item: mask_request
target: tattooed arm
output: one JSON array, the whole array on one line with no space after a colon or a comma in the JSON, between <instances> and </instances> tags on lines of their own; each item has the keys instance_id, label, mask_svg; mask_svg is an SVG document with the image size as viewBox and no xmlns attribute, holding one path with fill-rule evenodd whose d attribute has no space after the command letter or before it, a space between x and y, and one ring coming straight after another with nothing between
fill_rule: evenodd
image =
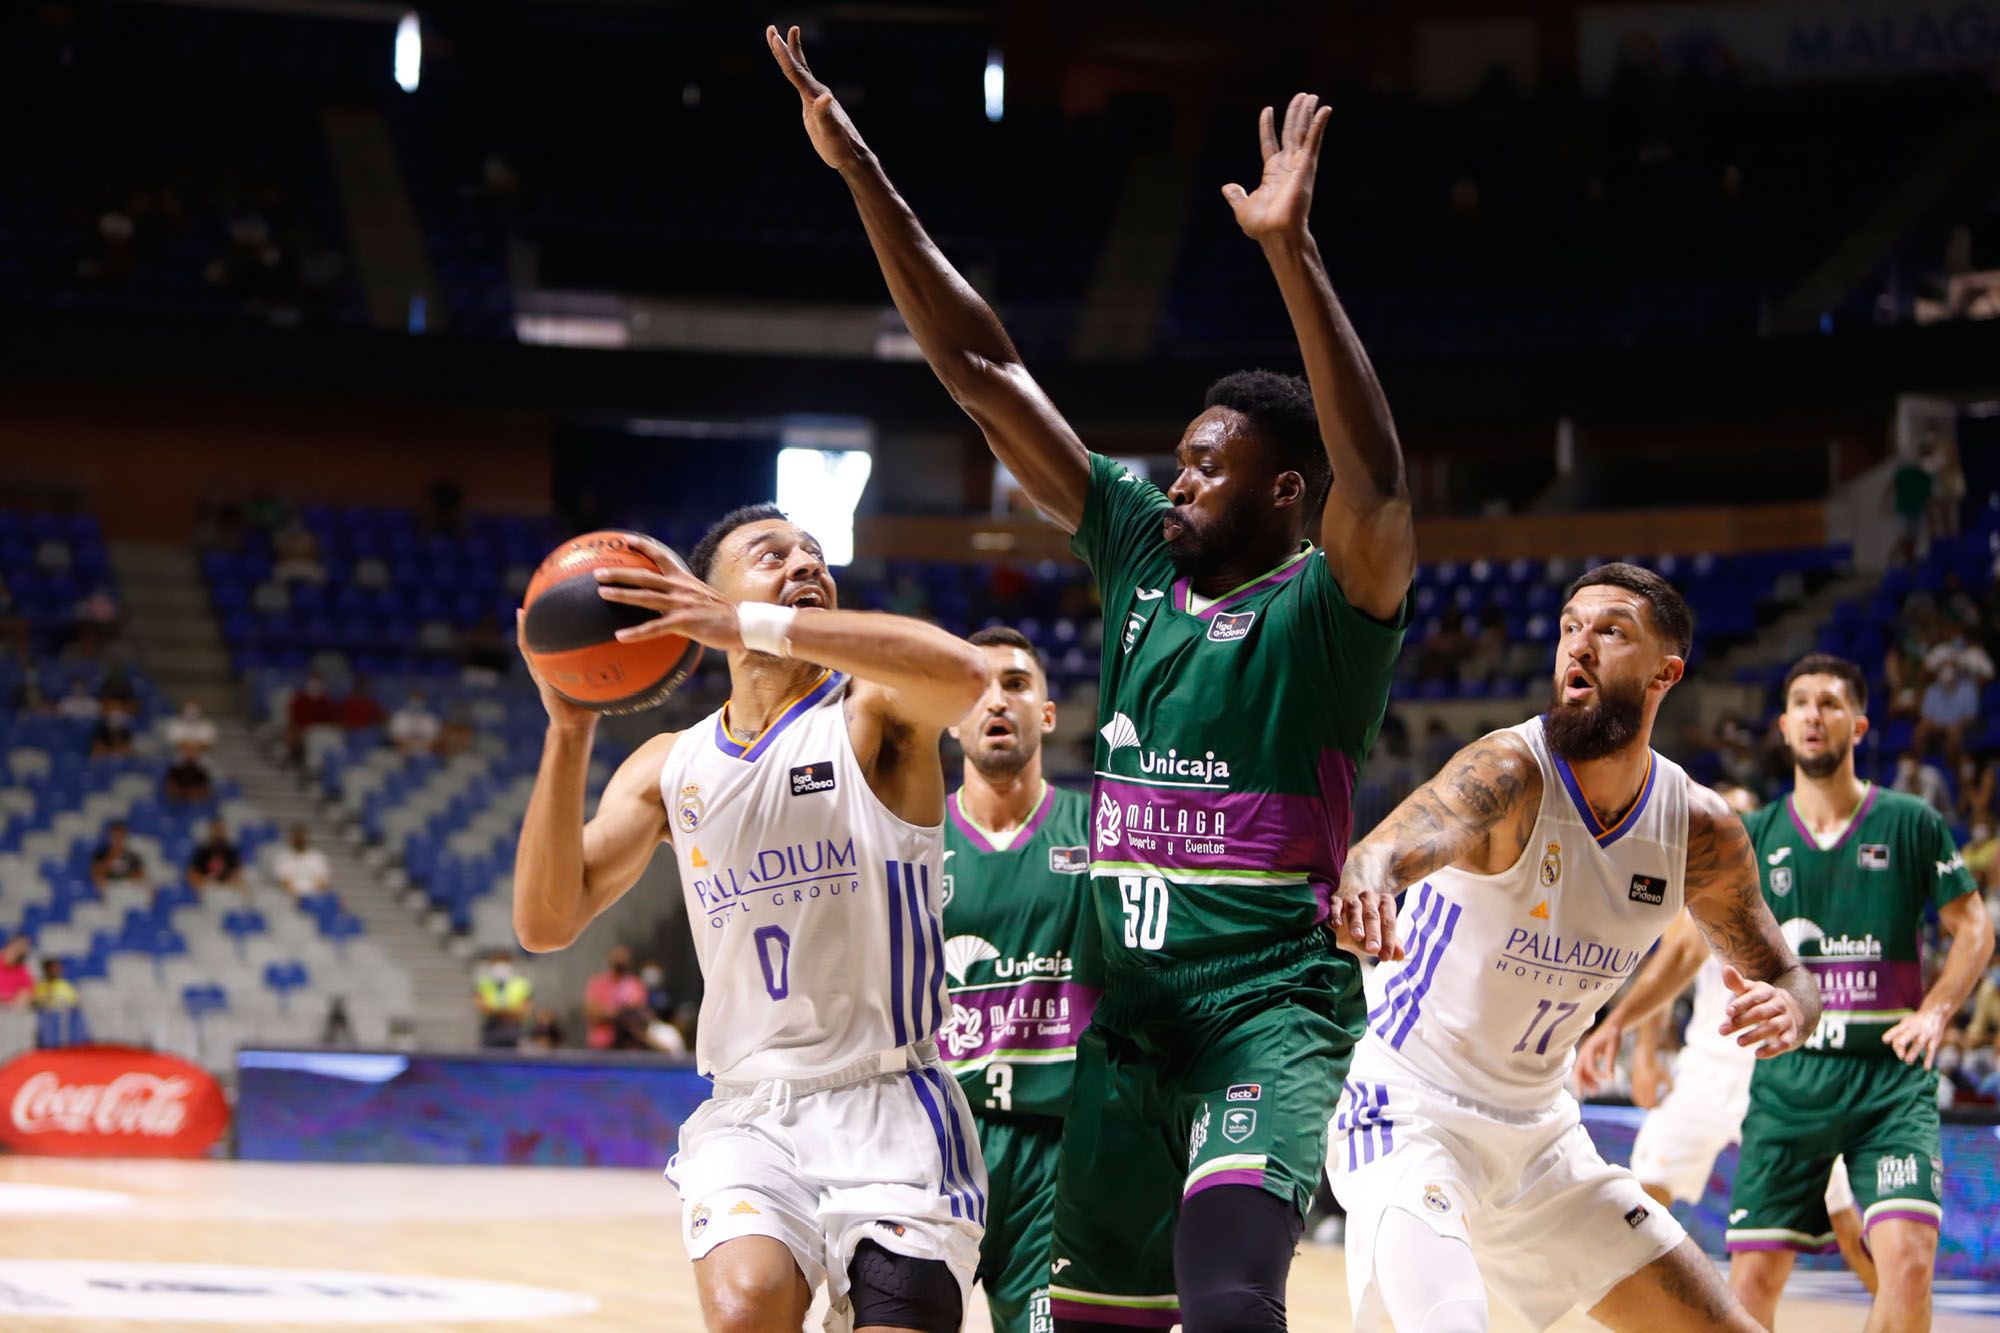
<instances>
[{"instance_id":1,"label":"tattooed arm","mask_svg":"<svg viewBox=\"0 0 2000 1333\"><path fill-rule=\"evenodd\" d=\"M1818 1024L1821 1002L1816 982L1795 956L1763 899L1755 856L1741 821L1719 794L1689 781L1689 821L1685 894L1687 907L1717 957L1725 964L1724 979L1733 993L1723 1031L1744 1046L1756 1046L1758 1058L1766 1059L1797 1049Z\"/></svg>"},{"instance_id":2,"label":"tattooed arm","mask_svg":"<svg viewBox=\"0 0 2000 1333\"><path fill-rule=\"evenodd\" d=\"M1441 867L1455 864L1484 875L1508 869L1520 858L1539 811L1543 789L1539 765L1528 743L1512 732L1500 731L1478 739L1454 756L1439 773L1407 798L1349 853L1333 906L1332 927L1348 926L1356 944L1387 960L1402 957L1396 937L1394 895Z\"/></svg>"}]
</instances>

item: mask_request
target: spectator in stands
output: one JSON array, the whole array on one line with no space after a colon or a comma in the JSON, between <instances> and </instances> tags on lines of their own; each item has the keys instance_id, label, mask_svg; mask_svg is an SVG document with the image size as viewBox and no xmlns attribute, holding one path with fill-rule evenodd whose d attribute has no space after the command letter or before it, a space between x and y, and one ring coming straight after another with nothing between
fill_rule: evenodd
<instances>
[{"instance_id":1,"label":"spectator in stands","mask_svg":"<svg viewBox=\"0 0 2000 1333\"><path fill-rule=\"evenodd\" d=\"M85 721L95 722L100 718L103 710L98 698L92 693L87 682L80 677L72 680L68 689L56 706L57 713L67 720L80 722Z\"/></svg>"},{"instance_id":2,"label":"spectator in stands","mask_svg":"<svg viewBox=\"0 0 2000 1333\"><path fill-rule=\"evenodd\" d=\"M341 715L338 703L329 695L324 677L315 670L293 695L288 706L287 723L288 750L295 763L305 762L309 745L316 750L331 743L338 744Z\"/></svg>"},{"instance_id":3,"label":"spectator in stands","mask_svg":"<svg viewBox=\"0 0 2000 1333\"><path fill-rule=\"evenodd\" d=\"M1952 804L1947 782L1943 773L1934 765L1928 762L1915 750L1908 750L1899 757L1894 779L1891 785L1893 790L1918 797L1948 819L1952 812Z\"/></svg>"},{"instance_id":4,"label":"spectator in stands","mask_svg":"<svg viewBox=\"0 0 2000 1333\"><path fill-rule=\"evenodd\" d=\"M585 1011L588 1024L587 1043L593 1049L646 1049L648 1044L643 1035L653 1016L648 1008L645 984L633 971L630 951L620 944L608 951L606 971L589 978L585 991Z\"/></svg>"},{"instance_id":5,"label":"spectator in stands","mask_svg":"<svg viewBox=\"0 0 2000 1333\"><path fill-rule=\"evenodd\" d=\"M87 1043L88 1035L80 1007L80 997L74 985L65 978L63 960L57 956L42 960L42 980L34 986L32 1005L37 1015L37 1049L50 1049Z\"/></svg>"},{"instance_id":6,"label":"spectator in stands","mask_svg":"<svg viewBox=\"0 0 2000 1333\"><path fill-rule=\"evenodd\" d=\"M433 752L437 746L441 729L440 719L430 709L421 693L412 692L403 705L390 717L387 736L397 750L406 757Z\"/></svg>"},{"instance_id":7,"label":"spectator in stands","mask_svg":"<svg viewBox=\"0 0 2000 1333\"><path fill-rule=\"evenodd\" d=\"M106 826L106 839L94 851L91 866L92 878L100 893L109 886L122 883L143 884L148 876L144 862L130 845L127 825L121 821L114 821Z\"/></svg>"},{"instance_id":8,"label":"spectator in stands","mask_svg":"<svg viewBox=\"0 0 2000 1333\"><path fill-rule=\"evenodd\" d=\"M18 657L25 658L30 655L32 647L31 623L22 615L15 597L4 578L0 576L0 650L9 650Z\"/></svg>"},{"instance_id":9,"label":"spectator in stands","mask_svg":"<svg viewBox=\"0 0 2000 1333\"><path fill-rule=\"evenodd\" d=\"M309 830L304 823L296 823L290 830L289 845L278 853L273 863L273 875L277 882L297 899L309 898L327 892L331 879L331 866L326 854L310 845Z\"/></svg>"},{"instance_id":10,"label":"spectator in stands","mask_svg":"<svg viewBox=\"0 0 2000 1333\"><path fill-rule=\"evenodd\" d=\"M1980 982L1973 998L1967 1036L1969 1042L1976 1045L1987 1044L2000 1037L2000 961L1992 964Z\"/></svg>"},{"instance_id":11,"label":"spectator in stands","mask_svg":"<svg viewBox=\"0 0 2000 1333\"><path fill-rule=\"evenodd\" d=\"M642 961L639 968L639 976L645 988L647 1005L653 1014L661 1016L672 1015L675 1009L674 997L668 985L665 969L657 959L648 958Z\"/></svg>"},{"instance_id":12,"label":"spectator in stands","mask_svg":"<svg viewBox=\"0 0 2000 1333\"><path fill-rule=\"evenodd\" d=\"M1969 826L1968 839L1961 852L1967 867L1983 891L1990 893L1995 887L1995 869L2000 866L2000 838L1990 817L1982 815L1973 818Z\"/></svg>"},{"instance_id":13,"label":"spectator in stands","mask_svg":"<svg viewBox=\"0 0 2000 1333\"><path fill-rule=\"evenodd\" d=\"M215 725L205 714L197 701L188 700L183 703L181 711L168 721L164 729L165 739L174 752L183 757L199 758L215 745L217 734Z\"/></svg>"},{"instance_id":14,"label":"spectator in stands","mask_svg":"<svg viewBox=\"0 0 2000 1333\"><path fill-rule=\"evenodd\" d=\"M1926 653L1924 659L1925 670L1932 676L1939 676L1948 668L1954 668L1971 681L1975 688L1982 687L1993 680L1996 674L1994 661L1985 648L1971 637L1970 628L1966 621L1954 617L1946 621L1940 637Z\"/></svg>"},{"instance_id":15,"label":"spectator in stands","mask_svg":"<svg viewBox=\"0 0 2000 1333\"><path fill-rule=\"evenodd\" d=\"M131 714L123 703L114 700L103 705L100 716L91 733L89 754L93 759L129 757L132 753L134 740Z\"/></svg>"},{"instance_id":16,"label":"spectator in stands","mask_svg":"<svg viewBox=\"0 0 2000 1333\"><path fill-rule=\"evenodd\" d=\"M481 1045L490 1048L515 1048L522 1042L533 992L532 982L515 970L512 957L505 949L494 951L475 981L475 997L481 1020Z\"/></svg>"},{"instance_id":17,"label":"spectator in stands","mask_svg":"<svg viewBox=\"0 0 2000 1333\"><path fill-rule=\"evenodd\" d=\"M465 752L470 749L477 737L470 710L461 702L452 708L446 717L438 739L437 750L439 755L448 758Z\"/></svg>"},{"instance_id":18,"label":"spectator in stands","mask_svg":"<svg viewBox=\"0 0 2000 1333\"><path fill-rule=\"evenodd\" d=\"M324 584L327 576L325 565L320 561L317 539L303 523L295 519L279 530L272 538L275 561L271 575L278 583L288 586L297 583Z\"/></svg>"},{"instance_id":19,"label":"spectator in stands","mask_svg":"<svg viewBox=\"0 0 2000 1333\"><path fill-rule=\"evenodd\" d=\"M365 677L357 675L340 704L340 724L349 732L361 731L381 725L384 719L384 711L381 705L373 696Z\"/></svg>"},{"instance_id":20,"label":"spectator in stands","mask_svg":"<svg viewBox=\"0 0 2000 1333\"><path fill-rule=\"evenodd\" d=\"M497 683L509 669L511 653L497 617L489 612L467 629L461 640L459 648L463 679L469 684L487 686Z\"/></svg>"},{"instance_id":21,"label":"spectator in stands","mask_svg":"<svg viewBox=\"0 0 2000 1333\"><path fill-rule=\"evenodd\" d=\"M188 868L188 882L199 892L218 886L240 889L244 883L240 851L228 835L226 827L219 818L210 822L206 839L194 849Z\"/></svg>"},{"instance_id":22,"label":"spectator in stands","mask_svg":"<svg viewBox=\"0 0 2000 1333\"><path fill-rule=\"evenodd\" d=\"M21 1008L31 1003L35 984L32 970L28 962L29 938L25 935L16 935L0 948L0 1008Z\"/></svg>"},{"instance_id":23,"label":"spectator in stands","mask_svg":"<svg viewBox=\"0 0 2000 1333\"><path fill-rule=\"evenodd\" d=\"M1444 616L1440 628L1425 638L1418 649L1416 670L1419 681L1449 681L1457 679L1459 665L1472 650L1472 641L1465 631L1462 617L1453 612Z\"/></svg>"},{"instance_id":24,"label":"spectator in stands","mask_svg":"<svg viewBox=\"0 0 2000 1333\"><path fill-rule=\"evenodd\" d=\"M1920 458L1905 456L1898 463L1892 475L1890 487L1885 497L1897 520L1900 534L1897 553L1905 563L1914 563L1927 549L1927 521L1935 480Z\"/></svg>"},{"instance_id":25,"label":"spectator in stands","mask_svg":"<svg viewBox=\"0 0 2000 1333\"><path fill-rule=\"evenodd\" d=\"M1963 756L1966 730L1978 717L1978 685L1955 659L1946 659L1924 692L1913 743L1920 752L1929 753L1941 745L1948 761L1956 767Z\"/></svg>"},{"instance_id":26,"label":"spectator in stands","mask_svg":"<svg viewBox=\"0 0 2000 1333\"><path fill-rule=\"evenodd\" d=\"M24 717L32 716L37 717L56 715L56 706L47 696L39 683L32 676L24 679L16 693L13 705L15 713Z\"/></svg>"},{"instance_id":27,"label":"spectator in stands","mask_svg":"<svg viewBox=\"0 0 2000 1333\"><path fill-rule=\"evenodd\" d=\"M554 1051L563 1045L563 1030L555 1013L547 1008L539 1008L534 1011L523 1038L522 1049L530 1051Z\"/></svg>"},{"instance_id":28,"label":"spectator in stands","mask_svg":"<svg viewBox=\"0 0 2000 1333\"><path fill-rule=\"evenodd\" d=\"M162 796L170 805L193 806L207 804L214 796L211 774L200 759L187 755L181 755L166 769L162 779Z\"/></svg>"}]
</instances>

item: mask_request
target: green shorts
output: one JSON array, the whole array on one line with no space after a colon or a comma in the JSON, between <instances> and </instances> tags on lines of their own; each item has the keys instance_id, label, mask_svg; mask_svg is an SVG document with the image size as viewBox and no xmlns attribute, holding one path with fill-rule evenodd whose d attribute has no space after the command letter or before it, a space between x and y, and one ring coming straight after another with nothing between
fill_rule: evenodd
<instances>
[{"instance_id":1,"label":"green shorts","mask_svg":"<svg viewBox=\"0 0 2000 1333\"><path fill-rule=\"evenodd\" d=\"M981 1246L977 1280L985 1289L994 1333L1051 1333L1053 1326L1049 1305L1049 1266L1057 1168L1063 1121L1051 1117L976 1117L989 1180L987 1224Z\"/></svg>"},{"instance_id":2,"label":"green shorts","mask_svg":"<svg viewBox=\"0 0 2000 1333\"><path fill-rule=\"evenodd\" d=\"M1883 1220L1904 1219L1940 1227L1943 1168L1937 1099L1938 1074L1888 1058L1868 1058L1799 1051L1760 1065L1753 1080L1731 1200L1726 1242L1729 1252L1770 1249L1831 1253L1836 1247L1823 1195L1834 1157L1844 1155L1864 1231Z\"/></svg>"},{"instance_id":3,"label":"green shorts","mask_svg":"<svg viewBox=\"0 0 2000 1333\"><path fill-rule=\"evenodd\" d=\"M1232 1185L1261 1189L1288 1200L1303 1218L1324 1168L1325 1133L1366 1016L1358 965L1318 932L1260 950L1181 965L1136 977L1114 976L1079 1044L1070 1115L1065 1122L1055 1208L1050 1305L1057 1318L1157 1327L1178 1323L1172 1233L1181 1201L1210 1188Z\"/></svg>"}]
</instances>

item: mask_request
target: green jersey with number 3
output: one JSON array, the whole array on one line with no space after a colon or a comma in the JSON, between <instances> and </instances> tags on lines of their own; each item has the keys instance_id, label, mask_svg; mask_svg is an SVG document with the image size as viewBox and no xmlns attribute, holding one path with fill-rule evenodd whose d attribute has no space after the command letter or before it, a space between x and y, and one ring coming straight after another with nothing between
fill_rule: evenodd
<instances>
[{"instance_id":1,"label":"green jersey with number 3","mask_svg":"<svg viewBox=\"0 0 2000 1333\"><path fill-rule=\"evenodd\" d=\"M1092 454L1090 492L1072 548L1089 563L1101 588L1105 631L1092 805L1093 891L1113 986L1119 969L1148 968L1252 949L1304 934L1325 921L1349 844L1356 773L1381 724L1408 609L1393 624L1379 621L1350 606L1321 551L1308 544L1276 568L1211 602L1196 596L1174 567L1161 527L1171 502L1158 488L1108 458Z\"/></svg>"},{"instance_id":2,"label":"green jersey with number 3","mask_svg":"<svg viewBox=\"0 0 2000 1333\"><path fill-rule=\"evenodd\" d=\"M1082 794L1048 786L1029 820L1008 836L982 829L963 812L957 794L948 800L944 858L944 954L950 1010L938 1036L941 1051L978 1114L1060 1117L1068 1107L1077 1038L1089 1023L1097 996L1101 949L1088 899L1088 800Z\"/></svg>"},{"instance_id":3,"label":"green jersey with number 3","mask_svg":"<svg viewBox=\"0 0 2000 1333\"><path fill-rule=\"evenodd\" d=\"M1895 1057L1882 1036L1923 1001L1921 934L1926 906L1941 906L1977 888L1942 817L1924 801L1869 784L1849 825L1824 847L1797 816L1791 796L1755 811L1744 820L1757 856L1765 899L1797 955L1818 981L1823 1017L1804 1049L1866 1057ZM1758 1077L1779 1077L1783 1059L1759 1065Z\"/></svg>"}]
</instances>

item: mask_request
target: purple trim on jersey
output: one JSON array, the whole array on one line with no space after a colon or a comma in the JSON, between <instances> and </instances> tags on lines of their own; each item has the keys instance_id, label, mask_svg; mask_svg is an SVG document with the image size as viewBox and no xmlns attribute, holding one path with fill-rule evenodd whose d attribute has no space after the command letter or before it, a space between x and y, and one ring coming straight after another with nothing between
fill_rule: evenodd
<instances>
[{"instance_id":1,"label":"purple trim on jersey","mask_svg":"<svg viewBox=\"0 0 2000 1333\"><path fill-rule=\"evenodd\" d=\"M1408 948L1405 965L1387 984L1383 1001L1370 1015L1371 1022L1380 1017L1373 1031L1398 1049L1406 1037L1422 998L1432 984L1438 960L1449 943L1461 910L1426 881L1419 889L1412 943Z\"/></svg>"},{"instance_id":2,"label":"purple trim on jersey","mask_svg":"<svg viewBox=\"0 0 2000 1333\"><path fill-rule=\"evenodd\" d=\"M1406 958L1404 966L1384 985L1383 998L1367 1016L1371 1025L1395 1008L1402 992L1414 983L1431 940L1431 932L1443 900L1426 881L1417 890L1415 904L1409 915L1409 934L1405 947Z\"/></svg>"},{"instance_id":3,"label":"purple trim on jersey","mask_svg":"<svg viewBox=\"0 0 2000 1333\"><path fill-rule=\"evenodd\" d=\"M945 1015L945 959L940 914L931 908L931 888L929 876L929 866L926 862L918 867L920 895L920 904L929 923L932 967L926 992L930 1004L932 1021L920 1036L933 1038L942 1026Z\"/></svg>"},{"instance_id":4,"label":"purple trim on jersey","mask_svg":"<svg viewBox=\"0 0 2000 1333\"><path fill-rule=\"evenodd\" d=\"M1047 787L1042 802L1017 832L1007 848L996 847L984 832L962 813L959 801L959 793L953 793L947 802L948 815L958 831L980 851L991 853L1017 849L1032 839L1053 808L1056 790L1052 785Z\"/></svg>"},{"instance_id":5,"label":"purple trim on jersey","mask_svg":"<svg viewBox=\"0 0 2000 1333\"><path fill-rule=\"evenodd\" d=\"M1838 1254L1838 1243L1834 1242L1819 1245L1776 1239L1760 1239L1756 1240L1725 1240L1725 1250L1730 1253L1749 1251L1786 1251L1805 1254Z\"/></svg>"},{"instance_id":6,"label":"purple trim on jersey","mask_svg":"<svg viewBox=\"0 0 2000 1333\"><path fill-rule=\"evenodd\" d=\"M970 1129L959 1118L956 1104L952 1101L946 1082L946 1075L933 1066L918 1071L936 1091L943 1108L957 1167L957 1177L970 1192L973 1202L972 1219L983 1225L986 1219L986 1198L979 1186L965 1146L971 1135Z\"/></svg>"},{"instance_id":7,"label":"purple trim on jersey","mask_svg":"<svg viewBox=\"0 0 2000 1333\"><path fill-rule=\"evenodd\" d=\"M1181 1322L1178 1308L1147 1308L1115 1306L1073 1301L1051 1295L1049 1303L1051 1318L1087 1324L1102 1324L1132 1327L1167 1329Z\"/></svg>"},{"instance_id":8,"label":"purple trim on jersey","mask_svg":"<svg viewBox=\"0 0 2000 1333\"><path fill-rule=\"evenodd\" d=\"M1398 1014L1392 1014L1378 1032L1388 1040L1391 1047L1399 1050L1409 1035L1421 1010L1423 999L1432 985L1439 962L1451 944L1462 910L1461 905L1447 902L1440 893L1440 901L1446 902L1435 944L1427 950L1420 979L1404 993Z\"/></svg>"},{"instance_id":9,"label":"purple trim on jersey","mask_svg":"<svg viewBox=\"0 0 2000 1333\"><path fill-rule=\"evenodd\" d=\"M1917 1222L1941 1230L1941 1221L1938 1216L1917 1210L1902 1210L1890 1208L1877 1210L1867 1221L1863 1229L1864 1236L1881 1222L1893 1219Z\"/></svg>"},{"instance_id":10,"label":"purple trim on jersey","mask_svg":"<svg viewBox=\"0 0 2000 1333\"><path fill-rule=\"evenodd\" d=\"M755 762L788 727L817 706L832 692L848 680L845 674L831 671L822 681L789 706L755 739L747 743L738 742L731 737L718 711L714 732L715 745L725 754L750 762Z\"/></svg>"},{"instance_id":11,"label":"purple trim on jersey","mask_svg":"<svg viewBox=\"0 0 2000 1333\"><path fill-rule=\"evenodd\" d=\"M915 865L902 863L902 909L908 913L912 958L912 966L909 981L909 1005L912 1039L920 1039L935 1030L936 1025L930 1022L924 1000L926 975L928 970L922 913L917 899Z\"/></svg>"},{"instance_id":12,"label":"purple trim on jersey","mask_svg":"<svg viewBox=\"0 0 2000 1333\"><path fill-rule=\"evenodd\" d=\"M1350 1080L1344 1083L1341 1102L1334 1118L1333 1128L1346 1131L1348 1170L1354 1171L1392 1153L1394 1144L1392 1123L1388 1116L1389 1093L1384 1085L1356 1083Z\"/></svg>"},{"instance_id":13,"label":"purple trim on jersey","mask_svg":"<svg viewBox=\"0 0 2000 1333\"><path fill-rule=\"evenodd\" d=\"M891 966L889 974L892 1022L897 1046L909 1045L910 1037L902 997L902 903L897 861L886 861L889 904L888 920Z\"/></svg>"},{"instance_id":14,"label":"purple trim on jersey","mask_svg":"<svg viewBox=\"0 0 2000 1333\"><path fill-rule=\"evenodd\" d=\"M1381 1154L1386 1157L1394 1150L1393 1123L1388 1114L1388 1093L1385 1085L1373 1085L1380 1134Z\"/></svg>"},{"instance_id":15,"label":"purple trim on jersey","mask_svg":"<svg viewBox=\"0 0 2000 1333\"><path fill-rule=\"evenodd\" d=\"M947 1137L943 1119L932 1097L931 1089L921 1075L925 1071L910 1070L907 1075L919 1101L931 1122L939 1151L941 1164L940 1193L947 1197L954 1218L964 1218L971 1198L955 1187L951 1156L947 1143Z\"/></svg>"},{"instance_id":16,"label":"purple trim on jersey","mask_svg":"<svg viewBox=\"0 0 2000 1333\"><path fill-rule=\"evenodd\" d=\"M1830 852L1840 849L1854 836L1874 803L1879 787L1871 781L1860 803L1856 808L1840 838L1830 846L1822 848L1818 839L1806 825L1795 808L1795 792L1786 797L1785 808L1798 834L1810 848Z\"/></svg>"},{"instance_id":17,"label":"purple trim on jersey","mask_svg":"<svg viewBox=\"0 0 2000 1333\"><path fill-rule=\"evenodd\" d=\"M1267 588L1286 582L1302 573L1313 556L1313 551L1307 551L1303 555L1294 557L1286 564L1228 594L1199 613L1190 609L1188 596L1191 591L1190 580L1184 577L1175 581L1172 587L1172 599L1175 608L1198 619L1207 620L1237 602Z\"/></svg>"},{"instance_id":18,"label":"purple trim on jersey","mask_svg":"<svg viewBox=\"0 0 2000 1333\"><path fill-rule=\"evenodd\" d=\"M1812 973L1819 987L1823 1011L1916 1009L1921 1006L1925 993L1921 963L1917 961L1884 961L1871 959L1813 957L1800 960ZM1864 979L1869 973L1874 975L1877 984L1872 987L1843 984Z\"/></svg>"},{"instance_id":19,"label":"purple trim on jersey","mask_svg":"<svg viewBox=\"0 0 2000 1333\"><path fill-rule=\"evenodd\" d=\"M1184 1190L1183 1201L1211 1188L1224 1185L1245 1185L1262 1188L1265 1178L1265 1168L1259 1167L1217 1172L1204 1177Z\"/></svg>"},{"instance_id":20,"label":"purple trim on jersey","mask_svg":"<svg viewBox=\"0 0 2000 1333\"><path fill-rule=\"evenodd\" d=\"M1601 821L1585 796L1568 762L1551 748L1550 755L1559 778L1598 845L1607 848L1635 827L1653 791L1659 768L1656 755L1649 750L1647 772L1638 795L1619 819L1608 827ZM1546 737L1546 721L1544 717L1544 733Z\"/></svg>"},{"instance_id":21,"label":"purple trim on jersey","mask_svg":"<svg viewBox=\"0 0 2000 1333\"><path fill-rule=\"evenodd\" d=\"M1057 1050L1072 1046L1088 1025L1101 992L1096 988L1054 979L1036 979L1009 986L982 989L952 998L955 1005L977 1009L982 1020L981 1037L975 1045L959 1048L948 1035L944 1040L947 1057L953 1062L974 1060L1004 1046L1013 1050ZM1030 1013L1058 1011L1066 1002L1068 1019L1025 1017L1016 1023L1010 1017L1019 1009ZM998 1005L1009 1018L997 1024L991 1021L990 1010Z\"/></svg>"}]
</instances>

